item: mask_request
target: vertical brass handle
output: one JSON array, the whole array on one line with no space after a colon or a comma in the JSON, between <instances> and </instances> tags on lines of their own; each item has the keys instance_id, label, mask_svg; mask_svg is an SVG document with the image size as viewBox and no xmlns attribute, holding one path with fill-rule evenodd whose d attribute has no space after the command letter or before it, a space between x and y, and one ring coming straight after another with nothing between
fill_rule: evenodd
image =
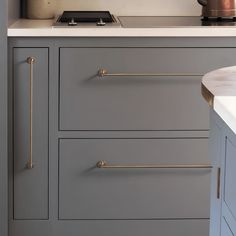
<instances>
[{"instance_id":1,"label":"vertical brass handle","mask_svg":"<svg viewBox=\"0 0 236 236\"><path fill-rule=\"evenodd\" d=\"M33 137L32 139L33 131L33 64L35 63L36 59L33 57L28 57L27 60L27 62L30 66L29 83L29 153L28 160L26 166L28 169L32 169L33 167Z\"/></svg>"},{"instance_id":2,"label":"vertical brass handle","mask_svg":"<svg viewBox=\"0 0 236 236\"><path fill-rule=\"evenodd\" d=\"M217 199L220 199L220 195L221 181L220 177L221 173L221 168L218 168L217 173Z\"/></svg>"}]
</instances>

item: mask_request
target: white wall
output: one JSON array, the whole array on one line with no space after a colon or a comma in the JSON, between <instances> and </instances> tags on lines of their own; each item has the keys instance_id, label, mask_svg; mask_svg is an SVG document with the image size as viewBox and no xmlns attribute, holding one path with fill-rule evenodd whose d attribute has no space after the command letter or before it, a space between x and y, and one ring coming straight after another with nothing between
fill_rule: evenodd
<instances>
[{"instance_id":1,"label":"white wall","mask_svg":"<svg viewBox=\"0 0 236 236\"><path fill-rule=\"evenodd\" d=\"M201 8L197 1L198 0L54 0L56 1L57 9L56 8L57 13L61 13L64 10L110 10L113 14L120 15L158 15L171 16L169 15L176 16L199 16L201 12Z\"/></svg>"}]
</instances>

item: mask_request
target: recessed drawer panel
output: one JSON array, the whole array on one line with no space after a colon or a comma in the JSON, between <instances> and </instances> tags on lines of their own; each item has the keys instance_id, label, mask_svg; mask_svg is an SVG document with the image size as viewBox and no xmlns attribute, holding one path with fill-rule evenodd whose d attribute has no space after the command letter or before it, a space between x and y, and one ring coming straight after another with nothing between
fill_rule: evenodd
<instances>
[{"instance_id":1,"label":"recessed drawer panel","mask_svg":"<svg viewBox=\"0 0 236 236\"><path fill-rule=\"evenodd\" d=\"M67 235L72 236L94 236L92 235L101 236L142 236L146 235L151 236L209 236L209 220L205 219L185 219L181 220L175 219L171 220L84 220L80 221L74 220L68 220L58 221L55 225L52 230L51 222L43 221L30 221L31 225L29 228L29 223L26 221L15 221L11 224L14 226L9 228L10 234L12 236L27 235L40 236L44 235L51 236L63 236Z\"/></svg>"},{"instance_id":2,"label":"recessed drawer panel","mask_svg":"<svg viewBox=\"0 0 236 236\"><path fill-rule=\"evenodd\" d=\"M236 191L235 184L236 174L235 170L236 164L236 146L234 143L233 144L229 138L226 139L225 168L224 187L224 200L229 210L235 219L236 219Z\"/></svg>"},{"instance_id":3,"label":"recessed drawer panel","mask_svg":"<svg viewBox=\"0 0 236 236\"><path fill-rule=\"evenodd\" d=\"M59 219L75 219L79 220L90 219L100 220L105 219L155 219L198 218L209 218L209 201L210 169L206 168L195 169L185 168L181 169L175 168L159 168L155 165L166 164L174 165L183 164L207 164L207 139L60 139L60 146L59 169ZM95 166L100 160L104 160L109 164L121 168L99 168ZM154 168L139 168L144 165L154 165ZM135 168L124 168L128 166L135 166Z\"/></svg>"},{"instance_id":4,"label":"recessed drawer panel","mask_svg":"<svg viewBox=\"0 0 236 236\"><path fill-rule=\"evenodd\" d=\"M234 236L234 235L225 219L226 218L222 218L221 231L221 236Z\"/></svg>"},{"instance_id":5,"label":"recessed drawer panel","mask_svg":"<svg viewBox=\"0 0 236 236\"><path fill-rule=\"evenodd\" d=\"M14 167L13 171L14 175L13 195L14 203L13 211L15 220L43 220L48 219L49 215L48 188L48 126L48 97L49 93L48 88L49 79L48 74L48 59L49 53L48 48L14 48L13 80L14 84L13 94L14 98ZM28 60L32 56L35 61L31 65Z\"/></svg>"},{"instance_id":6,"label":"recessed drawer panel","mask_svg":"<svg viewBox=\"0 0 236 236\"><path fill-rule=\"evenodd\" d=\"M208 107L202 98L200 90L201 76L205 73L214 69L235 64L235 56L236 50L231 48L60 48L60 130L187 130L208 129ZM102 77L97 75L100 69L106 69L108 74Z\"/></svg>"}]
</instances>

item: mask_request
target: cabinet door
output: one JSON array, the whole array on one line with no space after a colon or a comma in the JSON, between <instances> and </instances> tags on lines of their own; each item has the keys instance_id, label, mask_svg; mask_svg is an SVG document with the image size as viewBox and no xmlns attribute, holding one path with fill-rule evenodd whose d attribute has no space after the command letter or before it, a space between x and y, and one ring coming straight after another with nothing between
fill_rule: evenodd
<instances>
[{"instance_id":1,"label":"cabinet door","mask_svg":"<svg viewBox=\"0 0 236 236\"><path fill-rule=\"evenodd\" d=\"M220 185L221 165L220 161L221 151L221 143L223 140L223 138L221 138L221 131L220 129L214 121L215 120L211 119L210 128L209 149L209 154L211 161L212 165L211 180L211 206L210 219L211 217L210 226L210 236L219 236L220 234L221 209L220 192L220 188L219 183ZM215 115L211 112L211 116Z\"/></svg>"},{"instance_id":2,"label":"cabinet door","mask_svg":"<svg viewBox=\"0 0 236 236\"><path fill-rule=\"evenodd\" d=\"M224 155L222 155L223 178L222 205L222 223L221 236L236 235L236 191L235 184L236 174L235 170L236 162L236 136L232 131L227 128L226 131L227 133L224 140L225 140L225 148ZM227 233L224 232L224 219L225 219L229 229L226 231Z\"/></svg>"},{"instance_id":3,"label":"cabinet door","mask_svg":"<svg viewBox=\"0 0 236 236\"><path fill-rule=\"evenodd\" d=\"M221 232L221 236L234 236L234 235L225 219L225 218L222 219Z\"/></svg>"},{"instance_id":4,"label":"cabinet door","mask_svg":"<svg viewBox=\"0 0 236 236\"><path fill-rule=\"evenodd\" d=\"M14 208L14 219L48 219L48 48L14 48L14 74L13 78L14 82ZM27 168L26 165L32 156L33 162L33 169ZM30 56L35 58L34 64L30 64L26 61Z\"/></svg>"},{"instance_id":5,"label":"cabinet door","mask_svg":"<svg viewBox=\"0 0 236 236\"><path fill-rule=\"evenodd\" d=\"M224 202L228 208L234 218L236 219L236 189L235 187L236 173L235 169L236 165L236 143L232 142L235 140L230 140L229 136L226 139L226 147L224 165L224 185L223 198Z\"/></svg>"}]
</instances>

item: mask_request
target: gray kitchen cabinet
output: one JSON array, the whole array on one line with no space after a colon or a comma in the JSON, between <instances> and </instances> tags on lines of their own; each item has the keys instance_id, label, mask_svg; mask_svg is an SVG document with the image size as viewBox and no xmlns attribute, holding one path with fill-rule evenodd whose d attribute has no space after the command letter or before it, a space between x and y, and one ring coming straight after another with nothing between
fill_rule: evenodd
<instances>
[{"instance_id":1,"label":"gray kitchen cabinet","mask_svg":"<svg viewBox=\"0 0 236 236\"><path fill-rule=\"evenodd\" d=\"M221 199L220 192L220 181L222 173L221 168L221 151L222 153L221 147L222 149L221 142L220 127L212 120L210 124L210 128L209 147L209 154L212 166L211 179L211 205L210 220L211 218L210 225L210 235L213 236L220 236L221 218L221 204L220 197Z\"/></svg>"},{"instance_id":2,"label":"gray kitchen cabinet","mask_svg":"<svg viewBox=\"0 0 236 236\"><path fill-rule=\"evenodd\" d=\"M220 171L220 175L212 179L212 190L217 190L212 192L211 199L212 202L211 207L211 227L210 231L212 236L218 235L223 236L227 236L236 235L236 190L233 186L235 185L236 174L235 170L236 162L236 136L218 115L213 111L211 111L211 124L215 124L211 126L212 130L210 140L217 140L220 142L215 142L211 141L210 150L212 154L214 153L218 155L212 155L212 161L214 167L217 161L217 167Z\"/></svg>"},{"instance_id":3,"label":"gray kitchen cabinet","mask_svg":"<svg viewBox=\"0 0 236 236\"><path fill-rule=\"evenodd\" d=\"M223 218L221 227L222 227L221 231L221 235L226 236L234 236L234 235L225 219Z\"/></svg>"},{"instance_id":4,"label":"gray kitchen cabinet","mask_svg":"<svg viewBox=\"0 0 236 236\"><path fill-rule=\"evenodd\" d=\"M13 189L14 194L13 201L13 216L15 220L40 220L48 218L48 149L48 89L48 48L13 48L13 107L14 124L13 122L14 137L13 146L14 150ZM32 65L27 63L27 59L32 57L36 60ZM33 169L30 165L31 157L33 161Z\"/></svg>"},{"instance_id":5,"label":"gray kitchen cabinet","mask_svg":"<svg viewBox=\"0 0 236 236\"><path fill-rule=\"evenodd\" d=\"M235 47L216 42L213 46L190 39L185 43L179 39L135 39L121 38L117 39L95 38L58 39L12 38L9 45L13 72L8 80L13 80L13 130L12 135L14 155L10 156L9 211L9 236L62 236L66 235L75 236L95 235L104 236L147 236L209 236L209 208L211 168L207 159L208 121L208 108L200 94L201 75L215 68L234 64ZM30 65L25 62L28 56L36 57L36 61L33 67L34 84L33 131L33 169L24 169L28 158L29 138L28 134L29 116L29 85ZM102 160L111 165L204 165L200 168L99 168L95 165ZM98 76L99 69L106 69L109 75Z\"/></svg>"},{"instance_id":6,"label":"gray kitchen cabinet","mask_svg":"<svg viewBox=\"0 0 236 236\"><path fill-rule=\"evenodd\" d=\"M235 184L236 174L235 170L236 162L236 135L228 128L226 132L224 137L225 137L223 145L224 149L224 152L222 158L222 170L223 168L222 175L222 216L225 220L232 234L232 235L236 235L236 191ZM221 235L224 236L224 232L221 232ZM222 220L223 223L223 219Z\"/></svg>"},{"instance_id":7,"label":"gray kitchen cabinet","mask_svg":"<svg viewBox=\"0 0 236 236\"><path fill-rule=\"evenodd\" d=\"M8 234L8 175L8 138L7 140L8 134L8 118L7 114L8 110L8 102L7 104L8 96L8 89L7 66L7 10L6 12L7 6L7 0L1 0L0 3L0 236L7 236Z\"/></svg>"}]
</instances>

